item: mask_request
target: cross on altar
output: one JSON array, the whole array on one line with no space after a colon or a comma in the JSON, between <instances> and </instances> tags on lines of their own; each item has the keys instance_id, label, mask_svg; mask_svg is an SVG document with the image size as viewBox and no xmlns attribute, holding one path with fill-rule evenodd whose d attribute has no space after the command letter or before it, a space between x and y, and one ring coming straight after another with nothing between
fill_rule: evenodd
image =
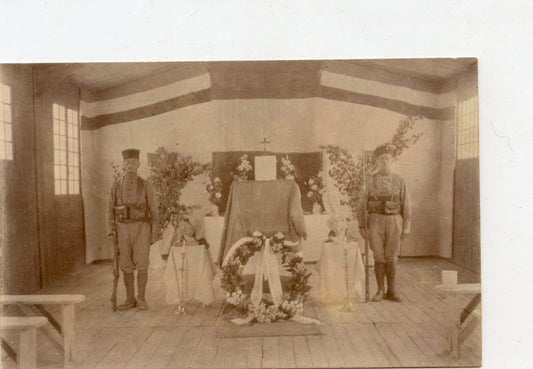
<instances>
[{"instance_id":1,"label":"cross on altar","mask_svg":"<svg viewBox=\"0 0 533 369\"><path fill-rule=\"evenodd\" d=\"M267 151L266 149L266 145L270 143L271 142L267 140L266 137L262 139L264 140L259 143L264 144L264 149L265 153Z\"/></svg>"}]
</instances>

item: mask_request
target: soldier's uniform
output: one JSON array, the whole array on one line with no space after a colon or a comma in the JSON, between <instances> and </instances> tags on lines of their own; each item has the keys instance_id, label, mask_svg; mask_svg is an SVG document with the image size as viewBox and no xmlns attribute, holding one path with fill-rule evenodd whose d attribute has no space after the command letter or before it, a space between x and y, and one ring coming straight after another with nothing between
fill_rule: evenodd
<instances>
[{"instance_id":1,"label":"soldier's uniform","mask_svg":"<svg viewBox=\"0 0 533 369\"><path fill-rule=\"evenodd\" d=\"M379 293L384 291L384 280L386 274L388 290L384 297L394 301L401 301L395 292L396 264L400 250L402 234L410 234L411 214L411 201L405 180L397 174L393 173L382 174L378 172L366 177L366 191L363 191L359 208L359 227L364 228L365 217L367 221L369 243L374 255L375 262L374 266L378 288L374 301L380 301ZM383 146L376 148L374 153L376 157L384 153L388 153L390 148ZM369 216L364 213L365 207Z\"/></svg>"},{"instance_id":2,"label":"soldier's uniform","mask_svg":"<svg viewBox=\"0 0 533 369\"><path fill-rule=\"evenodd\" d=\"M149 256L150 245L152 241L152 232L159 233L159 216L157 203L154 190L149 182L134 174L125 173L122 177L115 181L111 189L108 203L107 218L108 235L116 231L120 256L120 268L123 272L127 298L125 304L118 306L120 310L131 308L136 306L140 309L146 309L145 293L148 276ZM122 152L124 161L130 158L139 159L139 150L130 149ZM138 293L136 302L134 295L134 273L137 269L137 281Z\"/></svg>"}]
</instances>

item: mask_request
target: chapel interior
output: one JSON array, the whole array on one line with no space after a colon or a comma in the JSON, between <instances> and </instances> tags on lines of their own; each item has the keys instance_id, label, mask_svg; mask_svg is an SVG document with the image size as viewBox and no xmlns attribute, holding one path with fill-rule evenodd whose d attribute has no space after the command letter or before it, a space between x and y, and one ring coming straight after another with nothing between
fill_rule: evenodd
<instances>
[{"instance_id":1,"label":"chapel interior","mask_svg":"<svg viewBox=\"0 0 533 369\"><path fill-rule=\"evenodd\" d=\"M461 356L452 356L448 348L447 297L438 291L443 270L457 270L459 284L481 283L478 103L478 74L476 58L438 58L430 59L242 61L113 63L0 64L0 135L1 238L0 249L1 290L3 295L83 294L86 300L76 305L74 360L72 367L128 368L193 367L308 367L477 366L481 364L481 316L472 314L460 337ZM294 332L276 327L245 334L227 326L223 316L224 297L207 307L191 303L185 315L176 315L172 306L165 305L162 260L152 248L147 311L112 312L109 303L113 280L112 269L113 247L106 235L106 206L116 164L122 161L121 151L133 147L141 151L139 176L150 178L150 162L159 149L178 153L208 166L223 179L222 203L204 219L212 259L218 260L233 165L244 153L253 158L265 152L278 157L302 158L296 181L300 189L308 236L302 251L306 266L314 273L327 234L328 203L317 212L306 198L306 180L320 170L325 177L334 166L325 147L332 145L348 151L355 159L393 137L405 117L418 117L412 131L421 138L404 149L392 165L407 181L412 199L412 232L402 243L399 264L399 290L404 302L361 303L351 313L321 304L312 293L306 301L304 310L323 323L318 329L296 328ZM205 189L210 176L202 172L184 187L180 199L185 205L203 207L210 203ZM51 368L63 363L63 353L38 330L37 366ZM16 367L16 361L3 349L1 358L7 369ZM11 332L1 337L17 349L16 337ZM2 305L2 315L18 315L16 308ZM461 294L457 301L466 307L473 296ZM60 316L59 307L50 307L50 315ZM374 275L370 268L370 289L375 290ZM328 178L328 186L335 186L335 180ZM356 239L364 251L364 239ZM66 124L66 131L58 130L60 124ZM124 296L119 283L119 300Z\"/></svg>"}]
</instances>

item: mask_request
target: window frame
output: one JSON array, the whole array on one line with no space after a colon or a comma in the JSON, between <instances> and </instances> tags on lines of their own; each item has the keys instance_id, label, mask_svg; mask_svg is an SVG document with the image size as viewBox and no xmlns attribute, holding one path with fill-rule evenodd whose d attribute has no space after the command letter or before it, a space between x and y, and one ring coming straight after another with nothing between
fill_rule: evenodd
<instances>
[{"instance_id":1,"label":"window frame","mask_svg":"<svg viewBox=\"0 0 533 369\"><path fill-rule=\"evenodd\" d=\"M54 195L59 196L81 196L81 145L80 141L81 129L79 109L70 105L54 102L52 105L52 122L53 154Z\"/></svg>"},{"instance_id":2,"label":"window frame","mask_svg":"<svg viewBox=\"0 0 533 369\"><path fill-rule=\"evenodd\" d=\"M462 160L479 158L479 98L477 94L462 101L457 101L456 104L455 124L456 154L456 160Z\"/></svg>"},{"instance_id":3,"label":"window frame","mask_svg":"<svg viewBox=\"0 0 533 369\"><path fill-rule=\"evenodd\" d=\"M4 131L0 139L1 144L2 142L0 157L0 161L10 162L14 162L15 160L14 126L13 121L13 105L12 86L8 84L3 81L0 81L0 103L1 107L0 114L0 129ZM4 101L4 91L7 89L9 96L9 101L7 102ZM5 111L8 111L9 121L4 121ZM7 139L6 130L6 126L9 126L9 132L10 140ZM8 152L8 143L10 148L9 154ZM5 107L8 106L8 109Z\"/></svg>"}]
</instances>

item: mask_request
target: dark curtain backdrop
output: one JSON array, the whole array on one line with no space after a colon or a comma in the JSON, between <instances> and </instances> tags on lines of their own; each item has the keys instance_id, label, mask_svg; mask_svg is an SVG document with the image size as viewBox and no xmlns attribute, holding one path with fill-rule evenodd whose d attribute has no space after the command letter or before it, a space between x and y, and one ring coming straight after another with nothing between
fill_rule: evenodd
<instances>
[{"instance_id":1,"label":"dark curtain backdrop","mask_svg":"<svg viewBox=\"0 0 533 369\"><path fill-rule=\"evenodd\" d=\"M296 169L295 181L299 187L302 195L302 207L305 213L311 213L313 204L306 196L307 189L304 183L310 177L315 175L322 170L322 152L300 153L277 153L261 151L235 151L231 152L214 152L212 156L213 170L213 174L221 179L223 186L222 196L219 208L221 214L225 213L230 188L233 178L232 173L236 172L236 168L240 163L240 157L246 153L253 168L255 156L270 155L275 155L277 159L277 179L285 179L281 170L282 163L281 158L287 155L289 159L294 165ZM253 169L249 179L254 179L254 173Z\"/></svg>"}]
</instances>

